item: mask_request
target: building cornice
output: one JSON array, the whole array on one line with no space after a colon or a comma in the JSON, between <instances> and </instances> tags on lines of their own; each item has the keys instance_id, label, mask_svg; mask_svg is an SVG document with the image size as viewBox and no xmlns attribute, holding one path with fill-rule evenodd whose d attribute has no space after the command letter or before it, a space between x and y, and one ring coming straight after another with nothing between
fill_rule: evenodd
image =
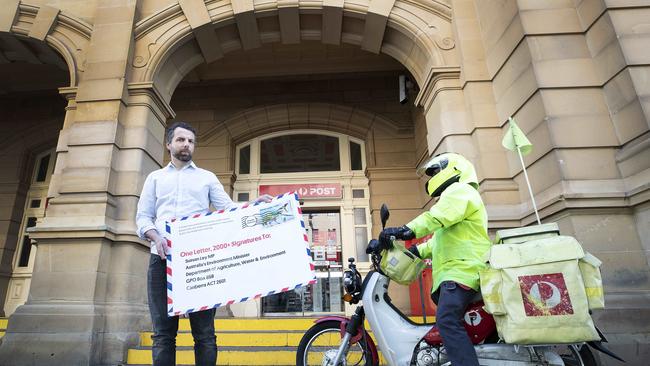
<instances>
[{"instance_id":1,"label":"building cornice","mask_svg":"<svg viewBox=\"0 0 650 366\"><path fill-rule=\"evenodd\" d=\"M462 88L460 77L460 66L441 66L439 67L431 67L426 75L424 83L420 87L420 91L416 97L414 103L418 107L423 107L426 112L429 109L433 101L441 91L450 90L461 90Z\"/></svg>"}]
</instances>

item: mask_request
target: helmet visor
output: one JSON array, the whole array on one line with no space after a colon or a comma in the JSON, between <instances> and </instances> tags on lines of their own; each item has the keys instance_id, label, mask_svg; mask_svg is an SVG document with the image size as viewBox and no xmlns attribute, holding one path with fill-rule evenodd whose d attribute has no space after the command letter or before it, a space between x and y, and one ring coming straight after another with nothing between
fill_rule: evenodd
<instances>
[{"instance_id":1,"label":"helmet visor","mask_svg":"<svg viewBox=\"0 0 650 366\"><path fill-rule=\"evenodd\" d=\"M447 157L438 155L429 159L419 166L416 172L419 177L427 176L432 177L436 175L441 171L447 167L449 161L448 161Z\"/></svg>"}]
</instances>

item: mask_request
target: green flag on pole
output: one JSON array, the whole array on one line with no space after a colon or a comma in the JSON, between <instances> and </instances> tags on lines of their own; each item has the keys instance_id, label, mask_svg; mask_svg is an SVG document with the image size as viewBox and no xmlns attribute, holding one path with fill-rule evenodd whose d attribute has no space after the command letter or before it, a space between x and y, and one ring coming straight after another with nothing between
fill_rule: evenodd
<instances>
[{"instance_id":1,"label":"green flag on pole","mask_svg":"<svg viewBox=\"0 0 650 366\"><path fill-rule=\"evenodd\" d=\"M517 151L518 146L522 155L526 155L532 151L532 144L517 125L511 116L509 119L509 127L502 141L502 145L507 149L513 151Z\"/></svg>"},{"instance_id":2,"label":"green flag on pole","mask_svg":"<svg viewBox=\"0 0 650 366\"><path fill-rule=\"evenodd\" d=\"M509 127L502 141L502 145L507 149L513 151L517 151L524 175L527 184L536 218L538 224L541 225L541 221L539 215L528 175L526 171L526 166L522 156L532 152L532 144L517 125L511 116L509 119Z\"/></svg>"}]
</instances>

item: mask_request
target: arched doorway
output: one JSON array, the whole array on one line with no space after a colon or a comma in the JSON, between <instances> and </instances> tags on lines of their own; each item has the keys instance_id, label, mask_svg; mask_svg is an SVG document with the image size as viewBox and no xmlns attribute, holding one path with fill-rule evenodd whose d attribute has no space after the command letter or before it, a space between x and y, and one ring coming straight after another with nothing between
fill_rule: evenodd
<instances>
[{"instance_id":1,"label":"arched doorway","mask_svg":"<svg viewBox=\"0 0 650 366\"><path fill-rule=\"evenodd\" d=\"M262 298L259 304L255 304L260 314L266 316L289 315L314 315L320 313L341 313L345 311L342 295L342 276L346 258L354 257L361 263L369 262L364 250L371 232L369 191L368 180L364 173L366 166L364 141L344 134L321 130L303 130L298 129L267 134L256 137L238 145L236 149L236 180L234 184L234 196L240 201L246 201L259 194L277 195L289 191L300 192L302 209L313 260L316 268L317 283L304 288ZM254 305L243 304L232 309L236 316L242 309L237 308Z\"/></svg>"},{"instance_id":2,"label":"arched doorway","mask_svg":"<svg viewBox=\"0 0 650 366\"><path fill-rule=\"evenodd\" d=\"M2 214L0 218L0 315L9 316L27 300L37 251L36 243L31 236L31 231L45 216L51 179L57 158L65 152L62 144L57 150L57 140L64 124L66 109L66 95L78 84L79 51L83 49L90 36L90 27L86 23L48 6L41 7L21 2L11 2L2 10L7 16L0 17L0 126L4 130L0 152L3 173L0 179L2 190Z\"/></svg>"},{"instance_id":3,"label":"arched doorway","mask_svg":"<svg viewBox=\"0 0 650 366\"><path fill-rule=\"evenodd\" d=\"M377 201L373 202L369 193L371 221L377 221L376 211L383 201L395 207L395 219L405 221L424 206L427 197L422 197L414 171L417 161L428 155L427 119L434 120L437 116L426 117L421 106L430 104L436 89L449 87L438 77L444 73L448 79L458 79L458 69L452 65L457 57L452 38L450 7L436 2L416 7L400 2L383 3L374 0L368 8L358 8L345 3L313 7L306 2L298 2L291 10L272 2L262 6L245 1L231 4L203 4L184 2L149 16L136 24L135 58L132 81L141 84L150 83L163 104L176 113L175 119L197 124L199 145L195 158L198 165L213 171L227 190L232 190L237 178L235 172L236 148L238 144L260 135L289 129L312 128L344 133L371 141L366 145L370 155L365 173L369 179L369 191L375 190ZM407 76L412 87L406 92L414 103L399 104L399 75ZM367 115L368 111L380 121L391 121L387 124L370 121L360 125L351 122L357 114ZM327 124L328 117L312 118L312 111L320 117L329 112L337 123ZM298 18L297 22L287 21L284 11L289 10ZM257 317L261 309L249 309L240 314ZM286 26L299 34L298 38L287 39ZM406 294L395 296L400 299L408 299ZM408 306L407 300L397 305ZM324 104L327 112L319 111ZM331 104L344 108L330 108Z\"/></svg>"},{"instance_id":4,"label":"arched doorway","mask_svg":"<svg viewBox=\"0 0 650 366\"><path fill-rule=\"evenodd\" d=\"M45 216L48 188L54 168L56 155L53 148L35 155L33 169L30 175L29 188L27 192L19 228L18 240L12 263L12 270L7 290L7 295L4 305L4 314L9 317L17 307L25 303L29 291L37 248L34 241L30 238L30 230Z\"/></svg>"}]
</instances>

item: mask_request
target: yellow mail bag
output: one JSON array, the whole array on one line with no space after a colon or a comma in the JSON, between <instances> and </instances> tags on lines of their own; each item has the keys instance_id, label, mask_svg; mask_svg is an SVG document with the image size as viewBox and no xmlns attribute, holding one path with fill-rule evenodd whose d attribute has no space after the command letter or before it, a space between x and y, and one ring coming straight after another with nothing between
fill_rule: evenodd
<instances>
[{"instance_id":1,"label":"yellow mail bag","mask_svg":"<svg viewBox=\"0 0 650 366\"><path fill-rule=\"evenodd\" d=\"M523 344L572 343L600 339L589 313L590 303L597 307L602 305L602 285L597 259L589 254L591 263L581 261L585 256L585 252L575 238L567 236L555 236L514 244L498 244L491 247L488 269L480 273L481 289L485 304L485 310L494 315L499 335L506 343ZM584 280L580 269L584 266L590 273L590 278ZM585 289L586 283L588 288L592 288L590 297Z\"/></svg>"}]
</instances>

